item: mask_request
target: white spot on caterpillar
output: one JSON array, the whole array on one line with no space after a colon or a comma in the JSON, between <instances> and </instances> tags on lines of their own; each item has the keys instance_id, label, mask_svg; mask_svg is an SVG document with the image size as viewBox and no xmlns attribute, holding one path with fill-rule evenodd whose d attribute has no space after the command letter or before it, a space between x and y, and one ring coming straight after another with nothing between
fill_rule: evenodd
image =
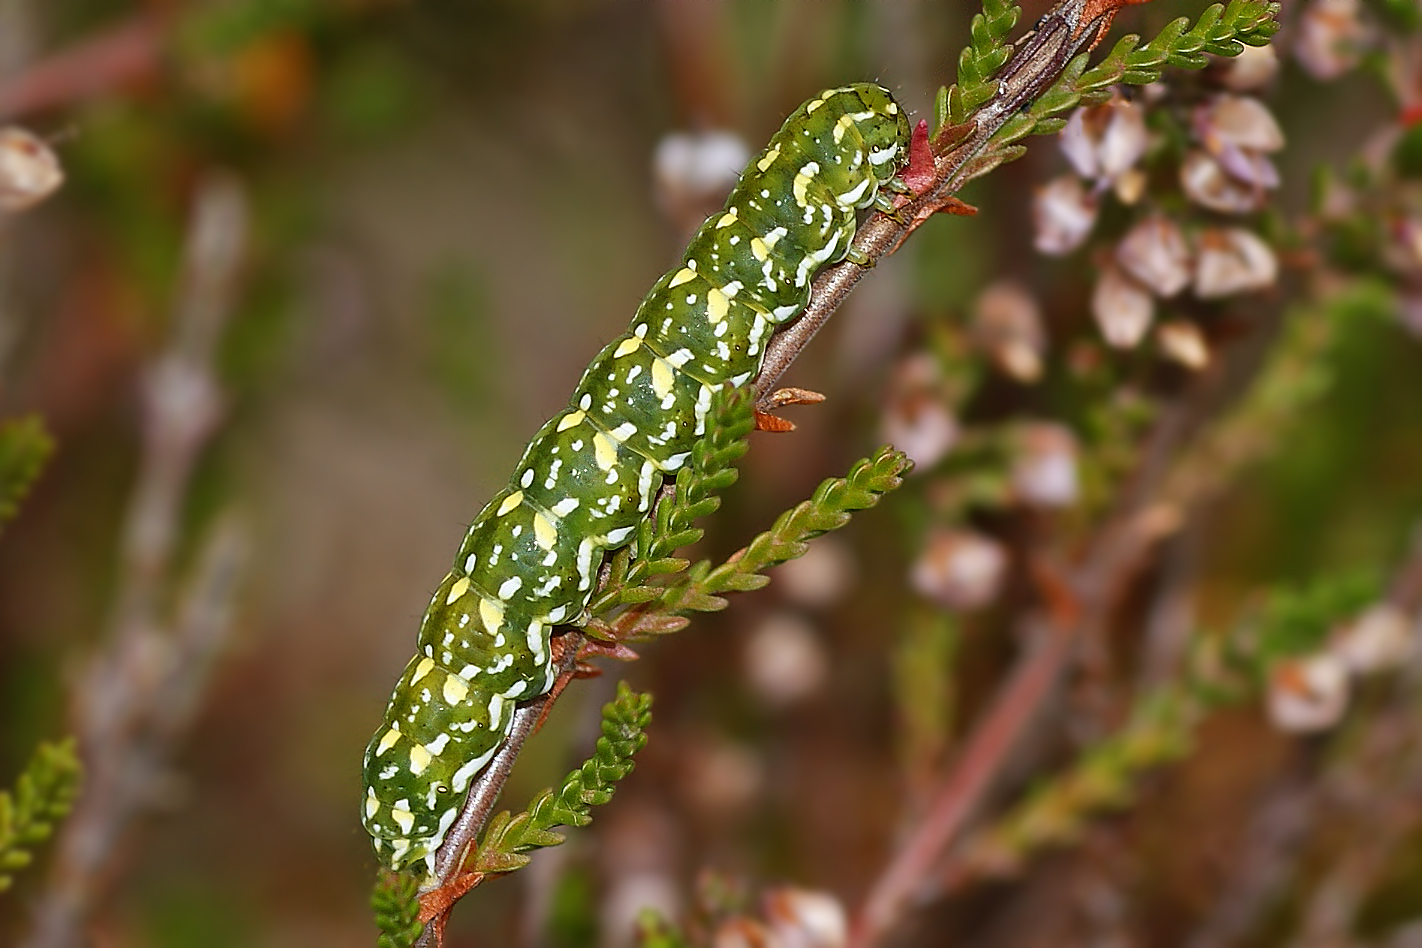
<instances>
[{"instance_id":1,"label":"white spot on caterpillar","mask_svg":"<svg viewBox=\"0 0 1422 948\"><path fill-rule=\"evenodd\" d=\"M424 746L433 754L437 755L442 754L451 737L446 733L442 733Z\"/></svg>"},{"instance_id":2,"label":"white spot on caterpillar","mask_svg":"<svg viewBox=\"0 0 1422 948\"><path fill-rule=\"evenodd\" d=\"M629 526L610 531L606 536L606 542L609 547L615 547L620 545L626 541L633 533L637 528L634 526Z\"/></svg>"},{"instance_id":3,"label":"white spot on caterpillar","mask_svg":"<svg viewBox=\"0 0 1422 948\"><path fill-rule=\"evenodd\" d=\"M544 648L545 648L542 634L544 626L535 619L530 624L525 633L526 644L537 664L542 664L545 657Z\"/></svg>"},{"instance_id":4,"label":"white spot on caterpillar","mask_svg":"<svg viewBox=\"0 0 1422 948\"><path fill-rule=\"evenodd\" d=\"M490 695L488 704L489 718L489 725L490 729L497 729L502 718L505 701L500 694L495 693Z\"/></svg>"},{"instance_id":5,"label":"white spot on caterpillar","mask_svg":"<svg viewBox=\"0 0 1422 948\"><path fill-rule=\"evenodd\" d=\"M532 484L534 477L534 471L530 468L525 471L520 480L520 483L523 488L528 488Z\"/></svg>"},{"instance_id":6,"label":"white spot on caterpillar","mask_svg":"<svg viewBox=\"0 0 1422 948\"><path fill-rule=\"evenodd\" d=\"M497 743L483 754L471 760L456 770L451 779L451 788L456 794L461 793L467 788L472 777L483 769L499 748L499 744Z\"/></svg>"},{"instance_id":7,"label":"white spot on caterpillar","mask_svg":"<svg viewBox=\"0 0 1422 948\"><path fill-rule=\"evenodd\" d=\"M562 518L579 507L579 502L577 498L569 497L560 501L551 508L552 512Z\"/></svg>"},{"instance_id":8,"label":"white spot on caterpillar","mask_svg":"<svg viewBox=\"0 0 1422 948\"><path fill-rule=\"evenodd\" d=\"M638 430L636 425L630 421L623 423L609 433L613 438L621 442L625 442L632 436L636 434Z\"/></svg>"},{"instance_id":9,"label":"white spot on caterpillar","mask_svg":"<svg viewBox=\"0 0 1422 948\"><path fill-rule=\"evenodd\" d=\"M464 565L464 571L467 573L472 573L477 565L478 558L476 553L470 553L466 559Z\"/></svg>"},{"instance_id":10,"label":"white spot on caterpillar","mask_svg":"<svg viewBox=\"0 0 1422 948\"><path fill-rule=\"evenodd\" d=\"M507 600L515 594L522 586L522 578L515 576L504 581L500 586L498 590L498 595L500 599Z\"/></svg>"},{"instance_id":11,"label":"white spot on caterpillar","mask_svg":"<svg viewBox=\"0 0 1422 948\"><path fill-rule=\"evenodd\" d=\"M525 680L520 679L513 684L501 694L508 699L514 699L524 694L529 683Z\"/></svg>"}]
</instances>

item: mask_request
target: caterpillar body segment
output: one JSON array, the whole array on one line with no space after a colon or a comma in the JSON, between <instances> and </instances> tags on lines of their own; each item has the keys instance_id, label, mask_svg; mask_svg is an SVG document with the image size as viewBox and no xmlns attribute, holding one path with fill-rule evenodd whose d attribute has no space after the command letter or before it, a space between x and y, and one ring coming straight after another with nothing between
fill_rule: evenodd
<instances>
[{"instance_id":1,"label":"caterpillar body segment","mask_svg":"<svg viewBox=\"0 0 1422 948\"><path fill-rule=\"evenodd\" d=\"M534 435L506 487L477 516L422 620L416 653L398 682L382 723L365 751L363 821L381 858L393 869L416 867L430 876L436 850L458 813L471 783L507 737L516 703L548 692L555 677L549 639L554 626L575 620L588 603L603 554L630 541L665 476L678 471L705 430L714 393L754 378L774 329L804 311L816 271L845 257L855 232L857 210L870 205L907 156L910 136L908 119L886 90L870 83L824 91L801 106L746 169L722 211L704 222L678 265L655 283L626 332L603 348L587 369L566 408Z\"/></svg>"}]
</instances>

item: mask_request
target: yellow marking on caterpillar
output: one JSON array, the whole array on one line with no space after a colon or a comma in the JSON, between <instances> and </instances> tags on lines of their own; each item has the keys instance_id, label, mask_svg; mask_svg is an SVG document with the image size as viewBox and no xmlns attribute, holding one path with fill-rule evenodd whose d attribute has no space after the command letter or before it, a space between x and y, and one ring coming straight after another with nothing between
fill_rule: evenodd
<instances>
[{"instance_id":1,"label":"yellow marking on caterpillar","mask_svg":"<svg viewBox=\"0 0 1422 948\"><path fill-rule=\"evenodd\" d=\"M689 268L684 267L675 274L667 286L671 287L675 287L683 284L695 278L697 275L695 271Z\"/></svg>"},{"instance_id":2,"label":"yellow marking on caterpillar","mask_svg":"<svg viewBox=\"0 0 1422 948\"><path fill-rule=\"evenodd\" d=\"M452 604L466 593L471 585L470 580L466 577L460 577L451 587L448 595L446 599L446 605Z\"/></svg>"},{"instance_id":3,"label":"yellow marking on caterpillar","mask_svg":"<svg viewBox=\"0 0 1422 948\"><path fill-rule=\"evenodd\" d=\"M843 138L849 127L854 126L854 118L847 114L842 116L836 123L832 132L833 141L837 144L841 143Z\"/></svg>"},{"instance_id":4,"label":"yellow marking on caterpillar","mask_svg":"<svg viewBox=\"0 0 1422 948\"><path fill-rule=\"evenodd\" d=\"M417 776L425 770L433 759L432 755L421 745L415 744L410 748L409 760L410 772Z\"/></svg>"},{"instance_id":5,"label":"yellow marking on caterpillar","mask_svg":"<svg viewBox=\"0 0 1422 948\"><path fill-rule=\"evenodd\" d=\"M719 323L726 318L729 308L729 297L719 289L712 286L708 291L707 298L707 310L709 322L713 324Z\"/></svg>"},{"instance_id":6,"label":"yellow marking on caterpillar","mask_svg":"<svg viewBox=\"0 0 1422 948\"><path fill-rule=\"evenodd\" d=\"M819 169L818 164L812 161L802 167L793 180L792 189L797 204L803 207L809 206L807 190L808 186L814 179L815 174Z\"/></svg>"},{"instance_id":7,"label":"yellow marking on caterpillar","mask_svg":"<svg viewBox=\"0 0 1422 948\"><path fill-rule=\"evenodd\" d=\"M817 97L806 104L806 114L809 115L825 104L826 100L821 97ZM832 93L840 90L830 90Z\"/></svg>"},{"instance_id":8,"label":"yellow marking on caterpillar","mask_svg":"<svg viewBox=\"0 0 1422 948\"><path fill-rule=\"evenodd\" d=\"M397 727L392 726L382 737L377 747L376 756L382 755L396 743L397 743L401 735Z\"/></svg>"},{"instance_id":9,"label":"yellow marking on caterpillar","mask_svg":"<svg viewBox=\"0 0 1422 948\"><path fill-rule=\"evenodd\" d=\"M435 666L434 660L426 656L417 664L413 675L410 682L412 685L418 682L430 672Z\"/></svg>"},{"instance_id":10,"label":"yellow marking on caterpillar","mask_svg":"<svg viewBox=\"0 0 1422 948\"><path fill-rule=\"evenodd\" d=\"M729 226L738 220L736 208L731 208L717 221L716 228L719 229Z\"/></svg>"},{"instance_id":11,"label":"yellow marking on caterpillar","mask_svg":"<svg viewBox=\"0 0 1422 948\"><path fill-rule=\"evenodd\" d=\"M491 633L495 632L501 624L503 619L503 609L501 604L488 599L481 599L479 609L480 617L487 631Z\"/></svg>"},{"instance_id":12,"label":"yellow marking on caterpillar","mask_svg":"<svg viewBox=\"0 0 1422 948\"><path fill-rule=\"evenodd\" d=\"M402 832L408 833L413 830L415 820L412 812L408 809L396 806L392 806L391 811L391 816L399 827Z\"/></svg>"},{"instance_id":13,"label":"yellow marking on caterpillar","mask_svg":"<svg viewBox=\"0 0 1422 948\"><path fill-rule=\"evenodd\" d=\"M672 367L663 360L658 358L653 361L651 371L651 378L654 391L659 397L665 397L672 390L674 382L674 373Z\"/></svg>"},{"instance_id":14,"label":"yellow marking on caterpillar","mask_svg":"<svg viewBox=\"0 0 1422 948\"><path fill-rule=\"evenodd\" d=\"M557 537L557 531L555 526L542 512L536 512L533 523L536 543L546 551L552 549Z\"/></svg>"},{"instance_id":15,"label":"yellow marking on caterpillar","mask_svg":"<svg viewBox=\"0 0 1422 948\"><path fill-rule=\"evenodd\" d=\"M642 339L636 335L632 335L623 341L614 352L615 357L624 357L636 351L642 343Z\"/></svg>"},{"instance_id":16,"label":"yellow marking on caterpillar","mask_svg":"<svg viewBox=\"0 0 1422 948\"><path fill-rule=\"evenodd\" d=\"M581 424L585 417L585 412L578 410L574 410L566 413L560 420L556 427L556 431L561 432Z\"/></svg>"},{"instance_id":17,"label":"yellow marking on caterpillar","mask_svg":"<svg viewBox=\"0 0 1422 948\"><path fill-rule=\"evenodd\" d=\"M380 808L380 803L374 792L373 788L368 790L365 808L366 820L373 818Z\"/></svg>"},{"instance_id":18,"label":"yellow marking on caterpillar","mask_svg":"<svg viewBox=\"0 0 1422 948\"><path fill-rule=\"evenodd\" d=\"M604 471L611 470L616 461L616 446L604 433L599 431L592 437L595 454L595 460L599 468Z\"/></svg>"},{"instance_id":19,"label":"yellow marking on caterpillar","mask_svg":"<svg viewBox=\"0 0 1422 948\"><path fill-rule=\"evenodd\" d=\"M443 697L447 703L453 705L461 703L467 696L469 691L468 685L458 675L448 675L445 680L442 690Z\"/></svg>"},{"instance_id":20,"label":"yellow marking on caterpillar","mask_svg":"<svg viewBox=\"0 0 1422 948\"><path fill-rule=\"evenodd\" d=\"M757 167L761 172L765 172L779 156L780 151L779 142L774 147L767 151L757 163Z\"/></svg>"},{"instance_id":21,"label":"yellow marking on caterpillar","mask_svg":"<svg viewBox=\"0 0 1422 948\"><path fill-rule=\"evenodd\" d=\"M769 257L769 249L765 242L758 236L752 238L750 246L752 253L758 261L764 262Z\"/></svg>"},{"instance_id":22,"label":"yellow marking on caterpillar","mask_svg":"<svg viewBox=\"0 0 1422 948\"><path fill-rule=\"evenodd\" d=\"M497 516L502 516L517 508L523 501L523 491L516 491L506 497L499 507L496 512Z\"/></svg>"}]
</instances>

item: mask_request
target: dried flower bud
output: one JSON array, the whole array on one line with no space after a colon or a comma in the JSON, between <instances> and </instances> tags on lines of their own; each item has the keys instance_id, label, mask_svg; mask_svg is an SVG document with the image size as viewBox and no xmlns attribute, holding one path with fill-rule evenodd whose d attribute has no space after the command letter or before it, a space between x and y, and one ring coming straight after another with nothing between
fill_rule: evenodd
<instances>
[{"instance_id":1,"label":"dried flower bud","mask_svg":"<svg viewBox=\"0 0 1422 948\"><path fill-rule=\"evenodd\" d=\"M1041 253L1054 256L1065 255L1080 246L1089 234L1096 221L1098 210L1098 201L1075 175L1063 175L1036 191L1033 198L1033 214L1035 226L1034 246Z\"/></svg>"},{"instance_id":2,"label":"dried flower bud","mask_svg":"<svg viewBox=\"0 0 1422 948\"><path fill-rule=\"evenodd\" d=\"M690 132L666 135L654 150L653 167L657 198L665 213L680 223L692 218L696 223L722 204L749 158L748 148L739 136L723 131Z\"/></svg>"},{"instance_id":3,"label":"dried flower bud","mask_svg":"<svg viewBox=\"0 0 1422 948\"><path fill-rule=\"evenodd\" d=\"M1320 654L1280 662L1270 670L1268 705L1270 717L1276 727L1291 733L1310 733L1328 729L1340 720L1348 705L1350 681L1347 667L1341 659L1329 653Z\"/></svg>"},{"instance_id":4,"label":"dried flower bud","mask_svg":"<svg viewBox=\"0 0 1422 948\"><path fill-rule=\"evenodd\" d=\"M1279 174L1267 154L1283 148L1284 140L1282 132L1269 110L1258 100L1251 96L1219 95L1193 112L1193 121L1196 137L1225 172L1256 192L1278 187Z\"/></svg>"},{"instance_id":5,"label":"dried flower bud","mask_svg":"<svg viewBox=\"0 0 1422 948\"><path fill-rule=\"evenodd\" d=\"M728 740L712 738L698 741L686 748L682 759L681 790L685 798L698 810L722 817L739 810L752 801L761 791L765 776L763 762L755 753Z\"/></svg>"},{"instance_id":6,"label":"dried flower bud","mask_svg":"<svg viewBox=\"0 0 1422 948\"><path fill-rule=\"evenodd\" d=\"M1301 4L1294 43L1294 53L1301 66L1315 78L1322 81L1332 80L1355 67L1369 38L1369 32L1361 19L1362 6L1359 0L1326 0Z\"/></svg>"},{"instance_id":7,"label":"dried flower bud","mask_svg":"<svg viewBox=\"0 0 1422 948\"><path fill-rule=\"evenodd\" d=\"M1182 189L1189 199L1208 209L1223 213L1244 214L1259 210L1264 205L1265 195L1262 189L1251 186L1228 174L1219 162L1204 151L1191 150L1181 165L1180 178Z\"/></svg>"},{"instance_id":8,"label":"dried flower bud","mask_svg":"<svg viewBox=\"0 0 1422 948\"><path fill-rule=\"evenodd\" d=\"M764 897L764 915L772 931L784 948L842 948L848 942L848 925L845 911L837 899L828 893L805 889L786 887L772 890Z\"/></svg>"},{"instance_id":9,"label":"dried flower bud","mask_svg":"<svg viewBox=\"0 0 1422 948\"><path fill-rule=\"evenodd\" d=\"M1259 100L1251 96L1221 94L1200 107L1194 113L1195 131L1200 140L1212 154L1220 155L1232 149L1269 153L1284 148L1285 141L1282 131L1269 109Z\"/></svg>"},{"instance_id":10,"label":"dried flower bud","mask_svg":"<svg viewBox=\"0 0 1422 948\"><path fill-rule=\"evenodd\" d=\"M1132 278L1113 265L1108 265L1099 276L1092 295L1091 310L1104 339L1112 347L1129 349L1137 346L1149 328L1154 316L1154 302L1149 292Z\"/></svg>"},{"instance_id":11,"label":"dried flower bud","mask_svg":"<svg viewBox=\"0 0 1422 948\"><path fill-rule=\"evenodd\" d=\"M1330 652L1342 660L1352 672L1362 674L1380 672L1401 666L1416 655L1418 644L1408 616L1400 609L1389 603L1381 603L1369 609L1337 633L1330 644Z\"/></svg>"},{"instance_id":12,"label":"dried flower bud","mask_svg":"<svg viewBox=\"0 0 1422 948\"><path fill-rule=\"evenodd\" d=\"M919 593L952 611L970 611L990 604L999 593L1007 569L1007 554L999 543L979 533L959 530L939 529L928 534L924 549L912 569L911 582Z\"/></svg>"},{"instance_id":13,"label":"dried flower bud","mask_svg":"<svg viewBox=\"0 0 1422 948\"><path fill-rule=\"evenodd\" d=\"M935 357L927 353L916 353L904 359L897 365L889 386L889 402L882 424L883 438L906 453L920 471L928 469L950 451L959 436L958 421L945 403L941 367Z\"/></svg>"},{"instance_id":14,"label":"dried flower bud","mask_svg":"<svg viewBox=\"0 0 1422 948\"><path fill-rule=\"evenodd\" d=\"M1191 276L1191 255L1182 230L1174 220L1162 215L1153 215L1138 222L1126 235L1116 249L1116 258L1121 267L1147 289L1163 299L1173 296L1189 284Z\"/></svg>"},{"instance_id":15,"label":"dried flower bud","mask_svg":"<svg viewBox=\"0 0 1422 948\"><path fill-rule=\"evenodd\" d=\"M1210 360L1210 350L1203 334L1197 324L1184 320L1172 320L1161 324L1156 330L1156 338L1160 351L1165 357L1190 369L1198 371L1206 367Z\"/></svg>"},{"instance_id":16,"label":"dried flower bud","mask_svg":"<svg viewBox=\"0 0 1422 948\"><path fill-rule=\"evenodd\" d=\"M1398 302L1399 306L1398 317L1405 329L1416 339L1422 340L1422 291L1415 288L1409 291L1405 291L1400 294Z\"/></svg>"},{"instance_id":17,"label":"dried flower bud","mask_svg":"<svg viewBox=\"0 0 1422 948\"><path fill-rule=\"evenodd\" d=\"M64 175L56 156L46 143L28 131L17 127L0 127L0 210L13 213L27 209L48 197L63 183Z\"/></svg>"},{"instance_id":18,"label":"dried flower bud","mask_svg":"<svg viewBox=\"0 0 1422 948\"><path fill-rule=\"evenodd\" d=\"M1064 154L1080 176L1101 185L1110 185L1134 167L1147 150L1148 138L1144 107L1118 96L1103 105L1076 109L1059 135L1059 143Z\"/></svg>"},{"instance_id":19,"label":"dried flower bud","mask_svg":"<svg viewBox=\"0 0 1422 948\"><path fill-rule=\"evenodd\" d=\"M987 352L1002 371L1018 381L1028 383L1037 381L1042 374L1046 340L1039 307L1035 298L1017 282L999 281L989 285L978 297L973 314L973 334L979 346Z\"/></svg>"},{"instance_id":20,"label":"dried flower bud","mask_svg":"<svg viewBox=\"0 0 1422 948\"><path fill-rule=\"evenodd\" d=\"M767 927L756 921L742 917L736 917L723 921L717 928L712 939L712 948L787 948L780 941Z\"/></svg>"},{"instance_id":21,"label":"dried flower bud","mask_svg":"<svg viewBox=\"0 0 1422 948\"><path fill-rule=\"evenodd\" d=\"M786 562L773 570L772 575L777 588L785 599L809 608L826 608L838 602L853 588L857 578L857 561L850 545L836 535L830 534L815 539L808 547L804 555Z\"/></svg>"},{"instance_id":22,"label":"dried flower bud","mask_svg":"<svg viewBox=\"0 0 1422 948\"><path fill-rule=\"evenodd\" d=\"M1271 248L1258 236L1242 227L1204 230L1199 239L1199 253L1194 289L1195 295L1201 299L1216 299L1269 287L1275 283L1278 273L1277 260Z\"/></svg>"},{"instance_id":23,"label":"dried flower bud","mask_svg":"<svg viewBox=\"0 0 1422 948\"><path fill-rule=\"evenodd\" d=\"M1273 45L1259 46L1245 46L1238 55L1217 58L1218 69L1216 74L1221 84L1235 92L1248 92L1257 90L1269 84L1278 73L1280 64Z\"/></svg>"},{"instance_id":24,"label":"dried flower bud","mask_svg":"<svg viewBox=\"0 0 1422 948\"><path fill-rule=\"evenodd\" d=\"M1030 423L1021 426L1017 441L1018 453L1012 467L1011 482L1014 493L1018 500L1027 505L1045 508L1069 507L1079 498L1077 462L1078 447L1075 437L1067 427L1054 423Z\"/></svg>"},{"instance_id":25,"label":"dried flower bud","mask_svg":"<svg viewBox=\"0 0 1422 948\"><path fill-rule=\"evenodd\" d=\"M769 706L782 707L793 704L809 696L823 684L829 673L829 662L815 629L807 620L789 611L780 611L764 617L746 643L743 658L746 677L751 687Z\"/></svg>"}]
</instances>

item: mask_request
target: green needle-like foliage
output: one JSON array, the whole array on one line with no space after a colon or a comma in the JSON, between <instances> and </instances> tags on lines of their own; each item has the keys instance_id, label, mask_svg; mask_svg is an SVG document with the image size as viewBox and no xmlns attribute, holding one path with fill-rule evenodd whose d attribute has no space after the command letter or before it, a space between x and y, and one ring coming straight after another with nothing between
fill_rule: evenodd
<instances>
[{"instance_id":1,"label":"green needle-like foliage","mask_svg":"<svg viewBox=\"0 0 1422 948\"><path fill-rule=\"evenodd\" d=\"M26 417L11 420L0 424L0 529L16 514L19 504L37 477L53 449L53 442L37 417Z\"/></svg>"},{"instance_id":2,"label":"green needle-like foliage","mask_svg":"<svg viewBox=\"0 0 1422 948\"><path fill-rule=\"evenodd\" d=\"M687 465L678 473L672 492L658 503L653 515L641 523L635 543L612 558L605 588L589 606L589 615L599 616L620 605L649 602L661 595L662 587L645 585L647 578L684 571L690 563L671 554L699 540L704 531L694 526L695 521L716 511L720 503L716 493L732 485L739 476L734 464L747 450L747 438L754 425L754 392L748 388L719 392L712 404L710 431L694 447ZM588 632L597 635L599 628L595 622Z\"/></svg>"},{"instance_id":3,"label":"green needle-like foliage","mask_svg":"<svg viewBox=\"0 0 1422 948\"><path fill-rule=\"evenodd\" d=\"M668 588L662 595L661 604L670 611L717 611L727 606L723 593L749 591L763 587L770 581L763 573L766 569L803 555L809 540L847 524L853 512L873 507L884 495L900 486L911 463L903 453L885 446L871 458L858 461L846 477L826 479L811 498L781 515L770 529L756 537L746 548L713 569L706 560L692 568L687 582Z\"/></svg>"},{"instance_id":4,"label":"green needle-like foliage","mask_svg":"<svg viewBox=\"0 0 1422 948\"><path fill-rule=\"evenodd\" d=\"M962 168L963 182L979 177L1025 153L1025 147L1017 143L1030 134L1053 134L1066 125L1065 113L1080 105L1096 104L1109 98L1111 87L1118 84L1144 85L1157 81L1166 66L1197 69L1207 64L1207 55L1236 56L1245 45L1259 46L1267 44L1280 25L1277 19L1280 4L1271 0L1232 0L1228 5L1216 4L1206 9L1192 27L1186 17L1171 22L1154 39L1142 46L1139 34L1124 35L1101 63L1087 70L1088 51L1073 58L1053 85L1028 108L1006 121L984 149ZM1016 11L989 3L974 24L973 44L961 54L975 78L971 83L963 82L960 62L960 84L939 92L935 118L939 126L962 126L973 121L973 112L997 91L991 73L977 74L1010 49L994 30L1006 23L1009 12L1015 21Z\"/></svg>"},{"instance_id":5,"label":"green needle-like foliage","mask_svg":"<svg viewBox=\"0 0 1422 948\"><path fill-rule=\"evenodd\" d=\"M985 0L982 12L974 16L970 26L971 42L960 54L957 82L951 88L940 88L935 105L934 137L946 125L961 125L970 113L991 99L997 92L996 74L1010 57L1012 50L1007 37L1020 18L1021 7L1009 0Z\"/></svg>"},{"instance_id":6,"label":"green needle-like foliage","mask_svg":"<svg viewBox=\"0 0 1422 948\"><path fill-rule=\"evenodd\" d=\"M377 940L377 948L410 948L425 928L418 920L419 904L418 879L411 873L387 873L381 875L371 895L371 904L380 934Z\"/></svg>"},{"instance_id":7,"label":"green needle-like foliage","mask_svg":"<svg viewBox=\"0 0 1422 948\"><path fill-rule=\"evenodd\" d=\"M1079 105L1100 103L1110 97L1110 88L1116 84L1146 85L1159 80L1166 66L1199 70L1209 62L1206 54L1234 57L1246 46L1265 46L1280 26L1277 17L1281 4L1267 0L1233 0L1227 5L1217 3L1204 10L1193 27L1184 16L1167 24L1154 39L1142 46L1140 36L1132 33L1121 38L1102 62L1087 70L1088 53L1076 56L1055 83L1034 102L1031 108L1007 122L994 137L989 150L1000 151L1030 134L1050 134L1059 131L1067 120L1060 116Z\"/></svg>"},{"instance_id":8,"label":"green needle-like foliage","mask_svg":"<svg viewBox=\"0 0 1422 948\"><path fill-rule=\"evenodd\" d=\"M622 681L615 699L603 707L602 715L602 736L598 739L594 756L566 777L558 789L542 791L518 816L504 811L493 817L478 849L465 868L478 873L509 872L528 864L530 850L561 844L565 838L556 828L566 826L579 827L591 823L591 807L608 802L613 796L616 784L634 768L633 755L647 742L644 732L651 719L651 696L634 692Z\"/></svg>"},{"instance_id":9,"label":"green needle-like foliage","mask_svg":"<svg viewBox=\"0 0 1422 948\"><path fill-rule=\"evenodd\" d=\"M72 738L55 743L42 743L18 779L13 793L0 792L0 892L8 889L13 881L12 873L28 865L32 859L32 849L50 836L56 823L70 812L79 787L82 771Z\"/></svg>"}]
</instances>

